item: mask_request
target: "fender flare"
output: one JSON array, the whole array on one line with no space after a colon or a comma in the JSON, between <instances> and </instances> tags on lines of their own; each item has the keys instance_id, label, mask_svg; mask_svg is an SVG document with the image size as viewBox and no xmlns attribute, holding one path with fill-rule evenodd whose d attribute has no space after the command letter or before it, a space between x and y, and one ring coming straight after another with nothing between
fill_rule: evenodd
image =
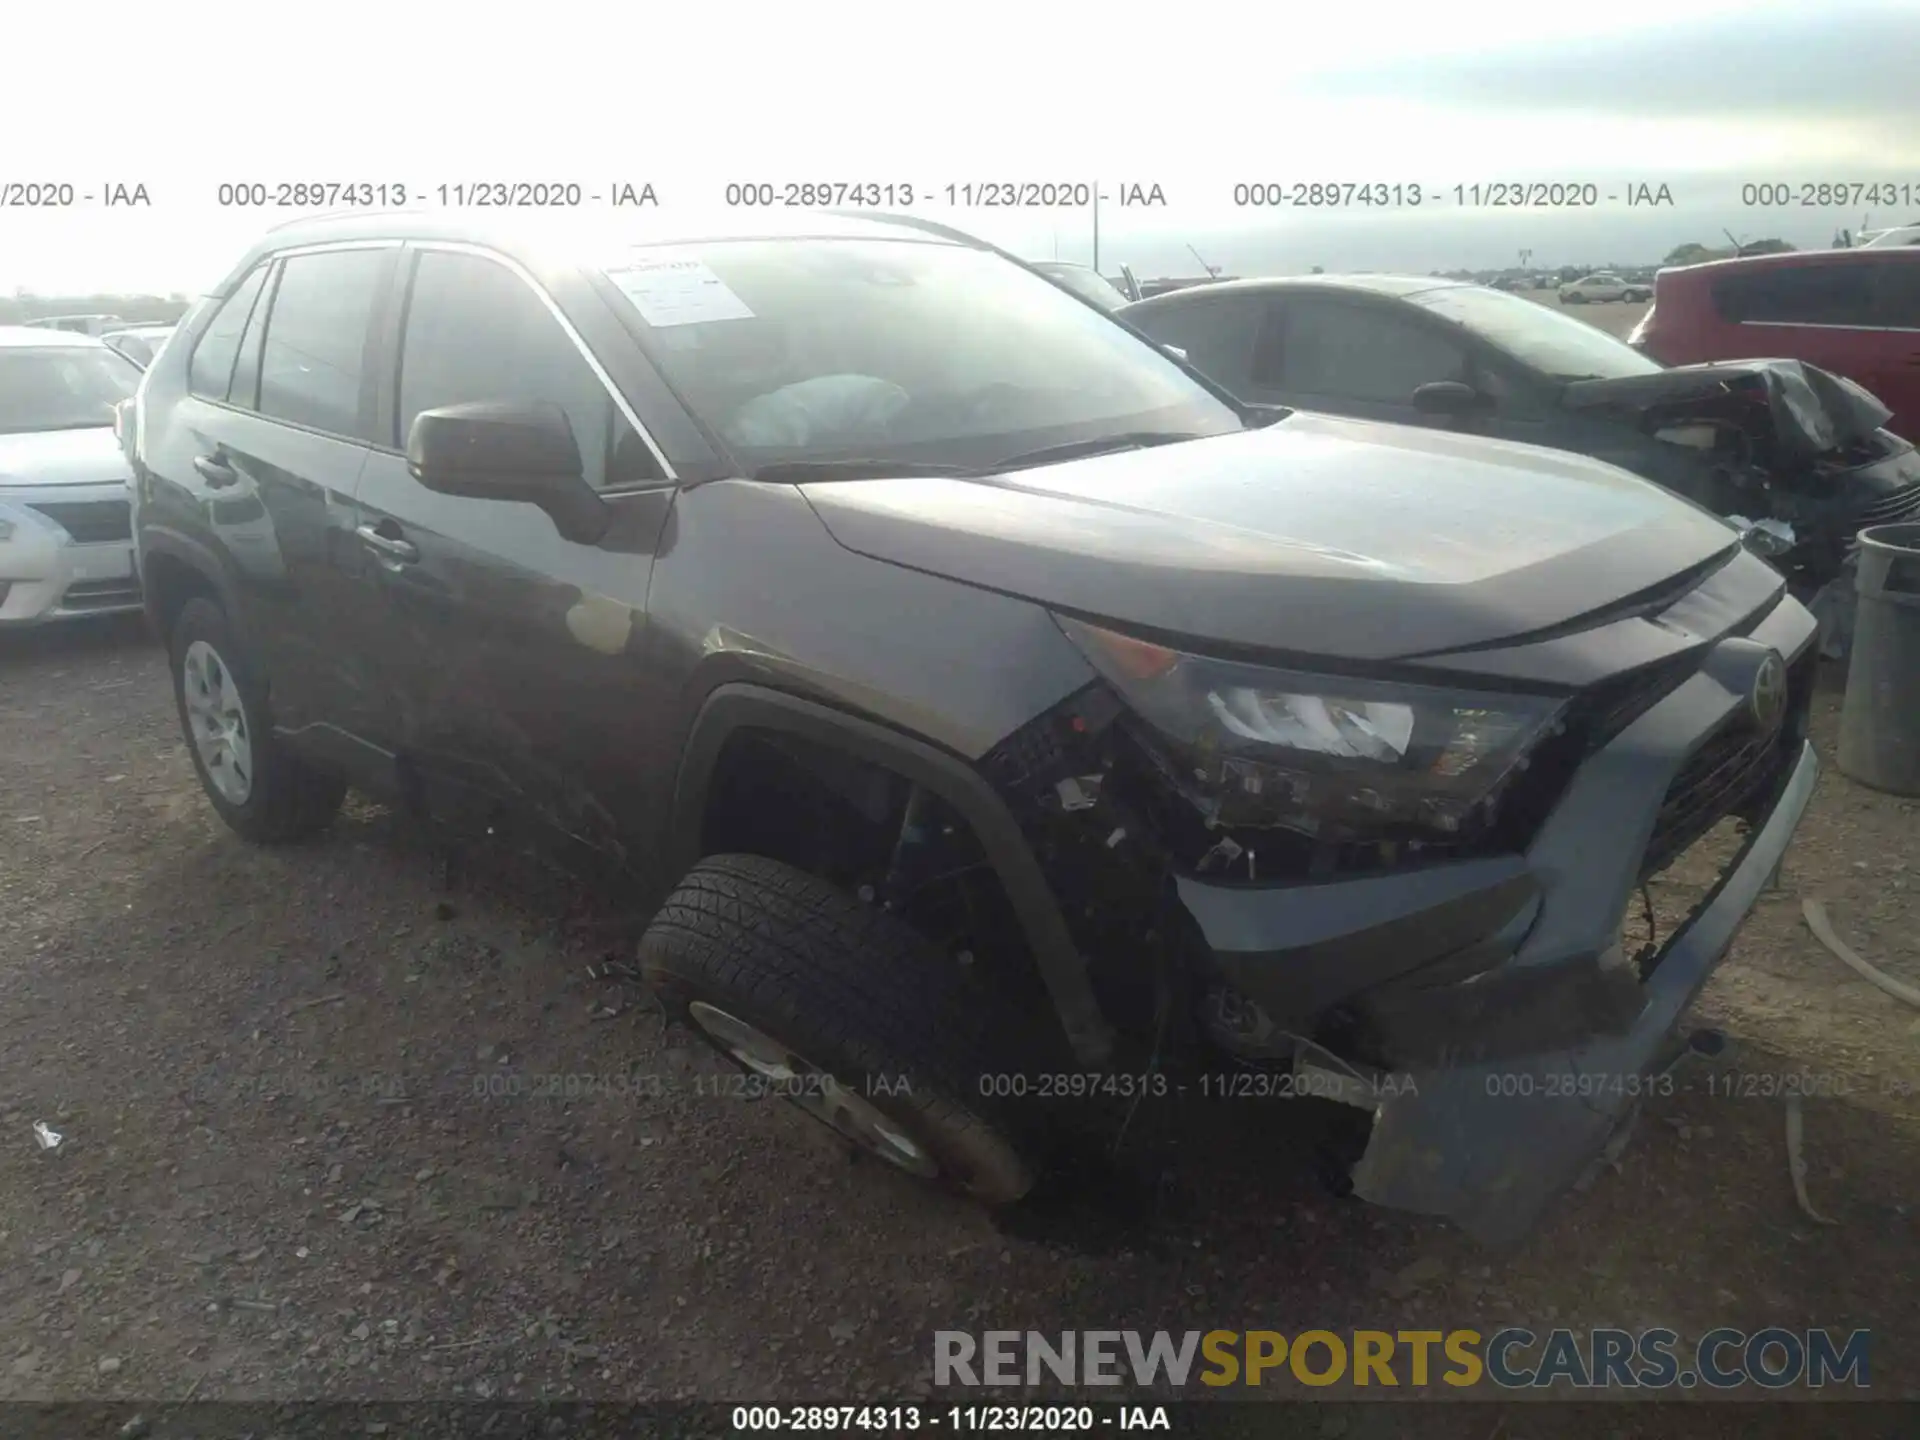
<instances>
[{"instance_id":1,"label":"fender flare","mask_svg":"<svg viewBox=\"0 0 1920 1440\"><path fill-rule=\"evenodd\" d=\"M958 757L878 723L784 692L745 682L719 685L705 698L692 724L675 783L668 840L670 874L683 875L701 857L702 831L711 779L727 741L742 728L783 731L881 765L926 788L958 813L973 829L1018 918L1065 1035L1079 1062L1096 1068L1111 1058L1114 1036L1089 982L1086 966L1038 862L1009 808L983 777Z\"/></svg>"},{"instance_id":2,"label":"fender flare","mask_svg":"<svg viewBox=\"0 0 1920 1440\"><path fill-rule=\"evenodd\" d=\"M136 563L140 576L149 622L164 644L171 638L164 633L156 607L157 598L147 576L149 560L154 556L163 556L198 574L212 590L236 631L244 630L243 607L236 605L231 578L213 550L197 539L176 529L156 527L143 528L136 543Z\"/></svg>"}]
</instances>

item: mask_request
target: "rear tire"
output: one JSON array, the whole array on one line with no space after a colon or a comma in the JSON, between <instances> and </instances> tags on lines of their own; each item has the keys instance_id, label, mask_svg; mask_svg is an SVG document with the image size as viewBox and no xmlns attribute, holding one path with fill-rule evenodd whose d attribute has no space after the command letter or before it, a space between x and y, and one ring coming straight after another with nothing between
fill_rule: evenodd
<instances>
[{"instance_id":1,"label":"rear tire","mask_svg":"<svg viewBox=\"0 0 1920 1440\"><path fill-rule=\"evenodd\" d=\"M793 867L757 855L718 855L700 861L667 899L640 942L640 969L672 1016L765 1087L880 1159L987 1205L1012 1204L1032 1188L1036 1172L1026 1155L1040 1144L982 1095L982 1077L1013 1069L993 1061L995 1034L1024 1028L997 1010L972 975L899 919Z\"/></svg>"},{"instance_id":2,"label":"rear tire","mask_svg":"<svg viewBox=\"0 0 1920 1440\"><path fill-rule=\"evenodd\" d=\"M266 698L221 609L210 600L195 597L182 608L173 625L170 648L176 706L187 747L208 799L230 829L252 842L267 844L302 839L324 829L335 818L347 790L343 779L317 769L287 748L274 733Z\"/></svg>"}]
</instances>

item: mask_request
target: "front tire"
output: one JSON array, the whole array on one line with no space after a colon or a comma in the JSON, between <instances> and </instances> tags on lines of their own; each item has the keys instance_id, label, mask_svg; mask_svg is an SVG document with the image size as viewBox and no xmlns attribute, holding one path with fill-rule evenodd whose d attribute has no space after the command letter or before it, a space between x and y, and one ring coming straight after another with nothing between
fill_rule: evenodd
<instances>
[{"instance_id":1,"label":"front tire","mask_svg":"<svg viewBox=\"0 0 1920 1440\"><path fill-rule=\"evenodd\" d=\"M210 600L195 598L184 605L173 626L170 647L176 705L187 746L207 797L228 827L255 843L277 843L308 837L332 823L347 789L342 779L319 770L288 750L273 732L266 696L254 676L223 611Z\"/></svg>"},{"instance_id":2,"label":"front tire","mask_svg":"<svg viewBox=\"0 0 1920 1440\"><path fill-rule=\"evenodd\" d=\"M1036 1173L1006 1116L989 1113L982 1077L1012 1068L993 1063L994 1035L1020 1028L1014 1017L1000 1014L966 969L942 954L903 921L791 866L754 855L718 855L697 863L661 907L640 943L640 968L670 1014L773 1094L787 1099L876 1158L987 1205L1012 1204L1031 1189Z\"/></svg>"}]
</instances>

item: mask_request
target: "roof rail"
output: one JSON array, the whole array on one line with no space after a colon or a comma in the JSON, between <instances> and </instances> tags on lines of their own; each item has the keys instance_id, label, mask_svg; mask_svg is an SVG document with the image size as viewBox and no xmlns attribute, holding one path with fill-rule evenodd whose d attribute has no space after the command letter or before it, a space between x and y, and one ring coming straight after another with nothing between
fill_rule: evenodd
<instances>
[{"instance_id":1,"label":"roof rail","mask_svg":"<svg viewBox=\"0 0 1920 1440\"><path fill-rule=\"evenodd\" d=\"M982 238L946 224L915 216L872 210L846 209L834 209L827 212L841 218L884 221L901 225L972 247L991 250L1002 254L1006 253Z\"/></svg>"},{"instance_id":2,"label":"roof rail","mask_svg":"<svg viewBox=\"0 0 1920 1440\"><path fill-rule=\"evenodd\" d=\"M373 209L358 207L352 207L300 215L271 226L266 233L277 233L286 229L315 222L351 218L381 218L423 215L430 213L424 210L408 208L388 209Z\"/></svg>"}]
</instances>

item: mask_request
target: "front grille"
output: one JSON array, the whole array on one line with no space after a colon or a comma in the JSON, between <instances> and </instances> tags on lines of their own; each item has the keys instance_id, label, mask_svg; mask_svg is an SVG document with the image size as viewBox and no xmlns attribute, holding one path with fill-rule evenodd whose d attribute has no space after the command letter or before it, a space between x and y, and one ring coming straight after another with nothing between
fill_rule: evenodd
<instances>
[{"instance_id":1,"label":"front grille","mask_svg":"<svg viewBox=\"0 0 1920 1440\"><path fill-rule=\"evenodd\" d=\"M113 579L75 582L66 589L59 604L63 611L79 611L108 608L138 602L142 596L138 580L130 578Z\"/></svg>"},{"instance_id":2,"label":"front grille","mask_svg":"<svg viewBox=\"0 0 1920 1440\"><path fill-rule=\"evenodd\" d=\"M1814 652L1811 648L1790 670L1788 703L1781 723L1769 732L1756 731L1743 714L1730 717L1687 760L1666 793L1642 861L1641 879L1659 873L1727 816L1739 814L1768 791L1789 764L1806 732L1813 680Z\"/></svg>"},{"instance_id":3,"label":"front grille","mask_svg":"<svg viewBox=\"0 0 1920 1440\"><path fill-rule=\"evenodd\" d=\"M1494 813L1493 846L1499 850L1526 850L1586 760L1684 682L1698 667L1698 655L1685 654L1603 682L1577 697L1564 716L1561 731L1540 744L1501 793Z\"/></svg>"},{"instance_id":4,"label":"front grille","mask_svg":"<svg viewBox=\"0 0 1920 1440\"><path fill-rule=\"evenodd\" d=\"M35 503L31 508L60 526L78 543L97 543L129 540L131 536L130 502L123 500Z\"/></svg>"}]
</instances>

